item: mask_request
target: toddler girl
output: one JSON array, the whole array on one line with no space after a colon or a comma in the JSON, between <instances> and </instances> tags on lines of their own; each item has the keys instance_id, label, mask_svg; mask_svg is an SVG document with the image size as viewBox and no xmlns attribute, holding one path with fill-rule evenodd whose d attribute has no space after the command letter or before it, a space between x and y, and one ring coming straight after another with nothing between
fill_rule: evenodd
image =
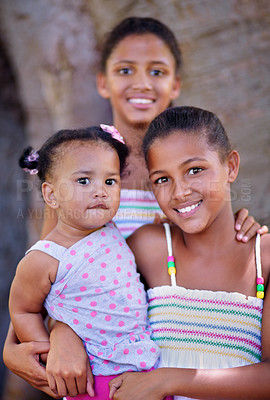
<instances>
[{"instance_id":1,"label":"toddler girl","mask_svg":"<svg viewBox=\"0 0 270 400\"><path fill-rule=\"evenodd\" d=\"M20 262L12 284L9 303L11 319L20 341L49 341L49 336L44 326L41 314L43 304L52 318L66 323L79 335L83 342L91 363L92 371L95 376L95 399L108 399L108 383L112 376L127 371L139 371L153 368L158 358L160 348L151 340L146 318L147 306L144 288L139 278L133 256L124 239L112 221L119 206L120 196L120 174L123 170L128 151L123 139L115 128L111 126L102 125L85 129L60 131L47 140L37 153L28 147L20 160L21 167L33 174L37 172L41 180L43 198L48 205L56 210L58 217L58 222L54 230L28 250L26 255ZM49 376L49 383L58 385L58 376ZM86 386L79 382L77 386L85 393ZM88 386L88 391L92 395L92 390Z\"/></svg>"}]
</instances>

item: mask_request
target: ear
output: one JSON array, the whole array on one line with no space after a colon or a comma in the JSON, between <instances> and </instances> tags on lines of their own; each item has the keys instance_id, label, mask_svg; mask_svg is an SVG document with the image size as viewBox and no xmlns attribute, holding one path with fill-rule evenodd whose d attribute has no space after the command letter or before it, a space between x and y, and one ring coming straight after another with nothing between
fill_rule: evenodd
<instances>
[{"instance_id":1,"label":"ear","mask_svg":"<svg viewBox=\"0 0 270 400\"><path fill-rule=\"evenodd\" d=\"M239 153L235 150L233 150L229 155L227 160L228 164L228 182L230 183L234 182L238 174L240 162L240 158Z\"/></svg>"},{"instance_id":2,"label":"ear","mask_svg":"<svg viewBox=\"0 0 270 400\"><path fill-rule=\"evenodd\" d=\"M110 96L110 94L107 83L107 79L106 74L102 72L98 72L96 76L96 82L97 90L101 97L108 99Z\"/></svg>"},{"instance_id":3,"label":"ear","mask_svg":"<svg viewBox=\"0 0 270 400\"><path fill-rule=\"evenodd\" d=\"M181 80L179 75L176 75L175 78L173 85L173 87L171 93L170 99L173 100L174 100L179 97L181 90Z\"/></svg>"},{"instance_id":4,"label":"ear","mask_svg":"<svg viewBox=\"0 0 270 400\"><path fill-rule=\"evenodd\" d=\"M42 193L44 200L48 206L49 205L51 208L56 209L57 209L59 205L54 193L54 189L53 185L47 182L44 182L42 185Z\"/></svg>"}]
</instances>

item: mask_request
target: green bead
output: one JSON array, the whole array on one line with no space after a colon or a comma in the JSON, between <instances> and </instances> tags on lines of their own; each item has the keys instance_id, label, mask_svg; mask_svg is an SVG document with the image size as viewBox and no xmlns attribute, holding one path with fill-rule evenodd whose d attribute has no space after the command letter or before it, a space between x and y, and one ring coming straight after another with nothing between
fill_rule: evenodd
<instances>
[{"instance_id":1,"label":"green bead","mask_svg":"<svg viewBox=\"0 0 270 400\"><path fill-rule=\"evenodd\" d=\"M257 291L264 291L264 285L262 284L257 284Z\"/></svg>"},{"instance_id":2,"label":"green bead","mask_svg":"<svg viewBox=\"0 0 270 400\"><path fill-rule=\"evenodd\" d=\"M175 267L175 265L174 261L168 261L168 268L173 267Z\"/></svg>"}]
</instances>

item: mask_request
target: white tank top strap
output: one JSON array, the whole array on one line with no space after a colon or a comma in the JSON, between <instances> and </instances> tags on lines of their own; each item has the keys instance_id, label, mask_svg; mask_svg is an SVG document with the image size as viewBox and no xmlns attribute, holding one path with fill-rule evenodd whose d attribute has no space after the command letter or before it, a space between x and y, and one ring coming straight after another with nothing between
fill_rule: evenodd
<instances>
[{"instance_id":1,"label":"white tank top strap","mask_svg":"<svg viewBox=\"0 0 270 400\"><path fill-rule=\"evenodd\" d=\"M262 276L261 260L260 247L260 234L257 234L256 238L255 249L256 268L257 270L257 278L261 278Z\"/></svg>"},{"instance_id":2,"label":"white tank top strap","mask_svg":"<svg viewBox=\"0 0 270 400\"><path fill-rule=\"evenodd\" d=\"M255 255L257 274L257 282L256 290L257 288L256 296L259 298L263 299L264 297L264 279L262 275L261 259L260 246L260 234L257 234L256 238L255 249Z\"/></svg>"},{"instance_id":3,"label":"white tank top strap","mask_svg":"<svg viewBox=\"0 0 270 400\"><path fill-rule=\"evenodd\" d=\"M163 226L164 226L167 244L168 253L167 262L168 268L168 272L171 278L171 286L177 286L176 283L176 271L173 254L172 253L172 243L170 226L168 223L164 223Z\"/></svg>"}]
</instances>

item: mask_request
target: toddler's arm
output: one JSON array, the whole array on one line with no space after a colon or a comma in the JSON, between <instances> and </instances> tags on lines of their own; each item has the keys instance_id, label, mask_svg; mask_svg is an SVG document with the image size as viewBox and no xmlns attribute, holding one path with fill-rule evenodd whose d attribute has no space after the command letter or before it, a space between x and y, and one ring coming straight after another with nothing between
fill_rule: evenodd
<instances>
[{"instance_id":1,"label":"toddler's arm","mask_svg":"<svg viewBox=\"0 0 270 400\"><path fill-rule=\"evenodd\" d=\"M13 325L17 336L20 342L41 341L49 342L49 335L44 325L41 313L44 300L49 292L56 275L58 265L58 261L44 253L37 251L30 251L20 262L17 268L15 276L11 286L9 302L9 307L11 319Z\"/></svg>"},{"instance_id":2,"label":"toddler's arm","mask_svg":"<svg viewBox=\"0 0 270 400\"><path fill-rule=\"evenodd\" d=\"M71 397L78 395L78 394L87 392L91 398L95 395L93 389L94 381L88 357L82 342L75 332L68 326L60 322L55 321L50 336L50 350L47 361L47 367L46 367L49 385L52 390L63 397L69 394Z\"/></svg>"}]
</instances>

